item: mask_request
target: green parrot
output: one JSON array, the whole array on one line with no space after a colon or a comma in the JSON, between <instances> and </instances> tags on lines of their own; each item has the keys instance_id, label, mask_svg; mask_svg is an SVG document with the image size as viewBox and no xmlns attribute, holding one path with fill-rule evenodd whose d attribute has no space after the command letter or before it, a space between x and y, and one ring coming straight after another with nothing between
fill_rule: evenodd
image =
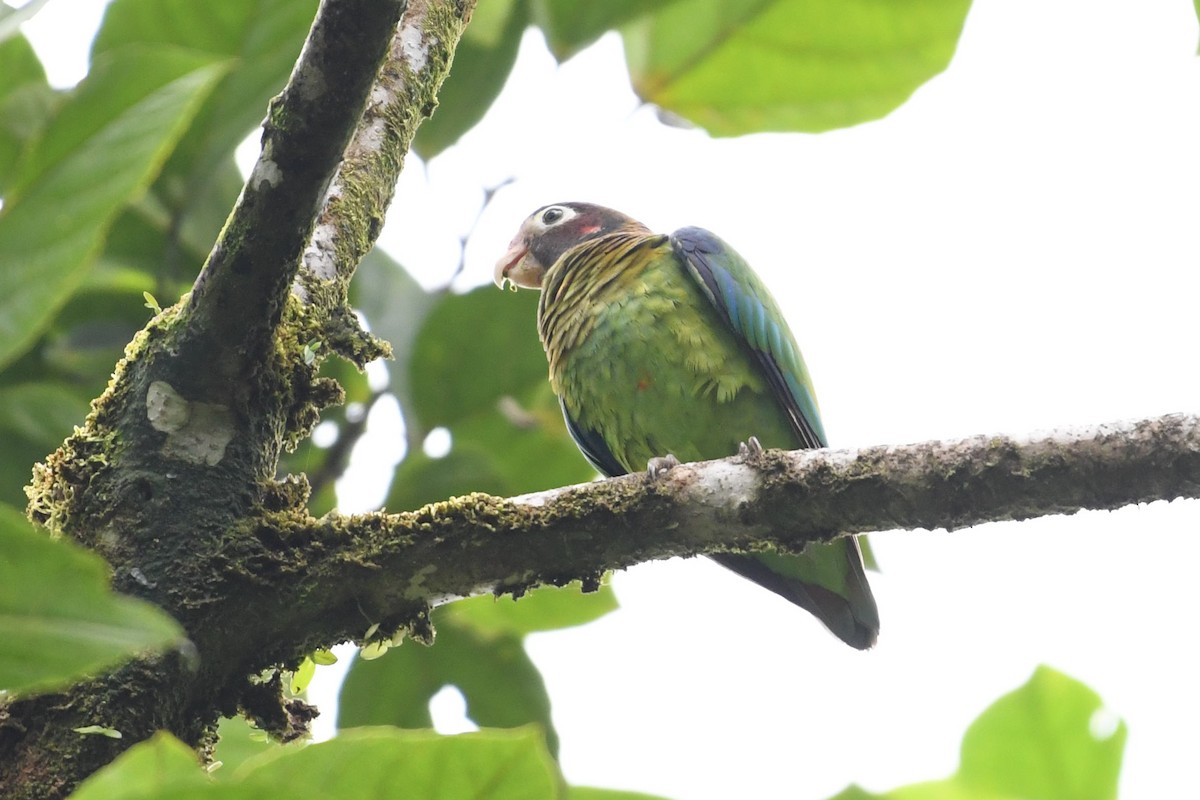
<instances>
[{"instance_id":1,"label":"green parrot","mask_svg":"<svg viewBox=\"0 0 1200 800\"><path fill-rule=\"evenodd\" d=\"M622 213L592 204L569 202L543 206L527 218L495 268L496 283L541 290L537 312L538 331L549 362L549 380L560 402L570 434L593 466L609 477L645 469L647 464L668 454L685 462L732 456L753 435L763 446L790 449L824 447L826 441L809 373L786 322L762 281L729 245L705 229L689 227L661 235ZM855 648L866 649L875 644L880 623L856 538L844 537L828 544L811 545L800 555L771 552L711 555L717 562L811 612L838 637Z\"/></svg>"}]
</instances>

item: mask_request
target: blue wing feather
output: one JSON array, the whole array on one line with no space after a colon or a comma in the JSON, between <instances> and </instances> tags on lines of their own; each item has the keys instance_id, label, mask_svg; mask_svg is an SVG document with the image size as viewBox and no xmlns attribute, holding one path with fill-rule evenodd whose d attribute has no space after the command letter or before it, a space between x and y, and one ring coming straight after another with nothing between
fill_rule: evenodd
<instances>
[{"instance_id":1,"label":"blue wing feather","mask_svg":"<svg viewBox=\"0 0 1200 800\"><path fill-rule=\"evenodd\" d=\"M675 252L728 327L744 344L762 369L775 396L789 416L793 429L805 446L815 448L827 445L813 389L801 355L771 295L743 258L721 239L708 231L697 227L687 227L672 233L671 240Z\"/></svg>"}]
</instances>

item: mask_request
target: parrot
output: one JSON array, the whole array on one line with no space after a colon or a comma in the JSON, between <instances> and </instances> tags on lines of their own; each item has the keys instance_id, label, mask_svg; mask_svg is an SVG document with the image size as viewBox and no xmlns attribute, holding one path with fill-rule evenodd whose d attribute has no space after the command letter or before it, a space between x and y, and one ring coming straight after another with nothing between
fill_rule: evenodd
<instances>
[{"instance_id":1,"label":"parrot","mask_svg":"<svg viewBox=\"0 0 1200 800\"><path fill-rule=\"evenodd\" d=\"M496 285L541 290L535 322L548 362L550 384L559 401L569 433L587 460L607 477L683 462L723 458L751 445L791 449L825 447L826 439L810 375L789 327L763 282L731 246L704 228L686 227L664 235L617 211L591 203L563 202L541 207L525 219L494 269ZM875 645L879 629L878 610L865 574L861 548L852 535L810 545L800 553L765 551L711 554L713 560L815 615L837 638L862 651Z\"/></svg>"}]
</instances>

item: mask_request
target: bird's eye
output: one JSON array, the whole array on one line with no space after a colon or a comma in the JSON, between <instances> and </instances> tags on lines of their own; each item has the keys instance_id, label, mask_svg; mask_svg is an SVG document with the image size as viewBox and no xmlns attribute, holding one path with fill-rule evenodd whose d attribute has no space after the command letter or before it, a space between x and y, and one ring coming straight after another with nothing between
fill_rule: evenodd
<instances>
[{"instance_id":1,"label":"bird's eye","mask_svg":"<svg viewBox=\"0 0 1200 800\"><path fill-rule=\"evenodd\" d=\"M566 214L562 207L554 206L544 211L541 216L541 220L544 225L550 226L562 220Z\"/></svg>"}]
</instances>

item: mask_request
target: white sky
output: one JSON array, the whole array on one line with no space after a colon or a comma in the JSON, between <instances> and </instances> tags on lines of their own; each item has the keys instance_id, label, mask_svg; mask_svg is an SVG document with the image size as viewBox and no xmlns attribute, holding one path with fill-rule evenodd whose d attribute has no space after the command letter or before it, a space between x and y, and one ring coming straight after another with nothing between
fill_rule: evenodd
<instances>
[{"instance_id":1,"label":"white sky","mask_svg":"<svg viewBox=\"0 0 1200 800\"><path fill-rule=\"evenodd\" d=\"M485 123L423 171L415 158L402 180L383 243L432 285L450 274L484 186L517 176L486 212L469 248L464 285L483 283L525 214L544 203L577 198L612 205L663 231L699 223L733 243L764 276L787 313L816 380L833 445L857 446L996 432L1013 433L1198 409L1196 220L1200 219L1200 67L1194 9L1189 0L976 0L953 65L884 121L821 135L764 135L726 141L659 125L629 92L615 36L557 69L535 33L528 35L512 81ZM1090 684L1131 727L1121 787L1124 797L1178 796L1195 782L1200 661L1190 628L1195 617L1200 505L1180 503L984 527L959 533L893 532L871 537L885 573L872 576L884 626L878 648L864 655L840 645L803 612L702 560L644 565L615 576L622 610L588 627L531 637L530 649L547 679L569 781L654 792L678 799L827 797L854 780L877 791L950 773L964 727L990 702L1023 681L1043 661ZM53 0L30 34L42 50L68 47L96 0ZM56 80L76 80L82 64L65 60Z\"/></svg>"}]
</instances>

